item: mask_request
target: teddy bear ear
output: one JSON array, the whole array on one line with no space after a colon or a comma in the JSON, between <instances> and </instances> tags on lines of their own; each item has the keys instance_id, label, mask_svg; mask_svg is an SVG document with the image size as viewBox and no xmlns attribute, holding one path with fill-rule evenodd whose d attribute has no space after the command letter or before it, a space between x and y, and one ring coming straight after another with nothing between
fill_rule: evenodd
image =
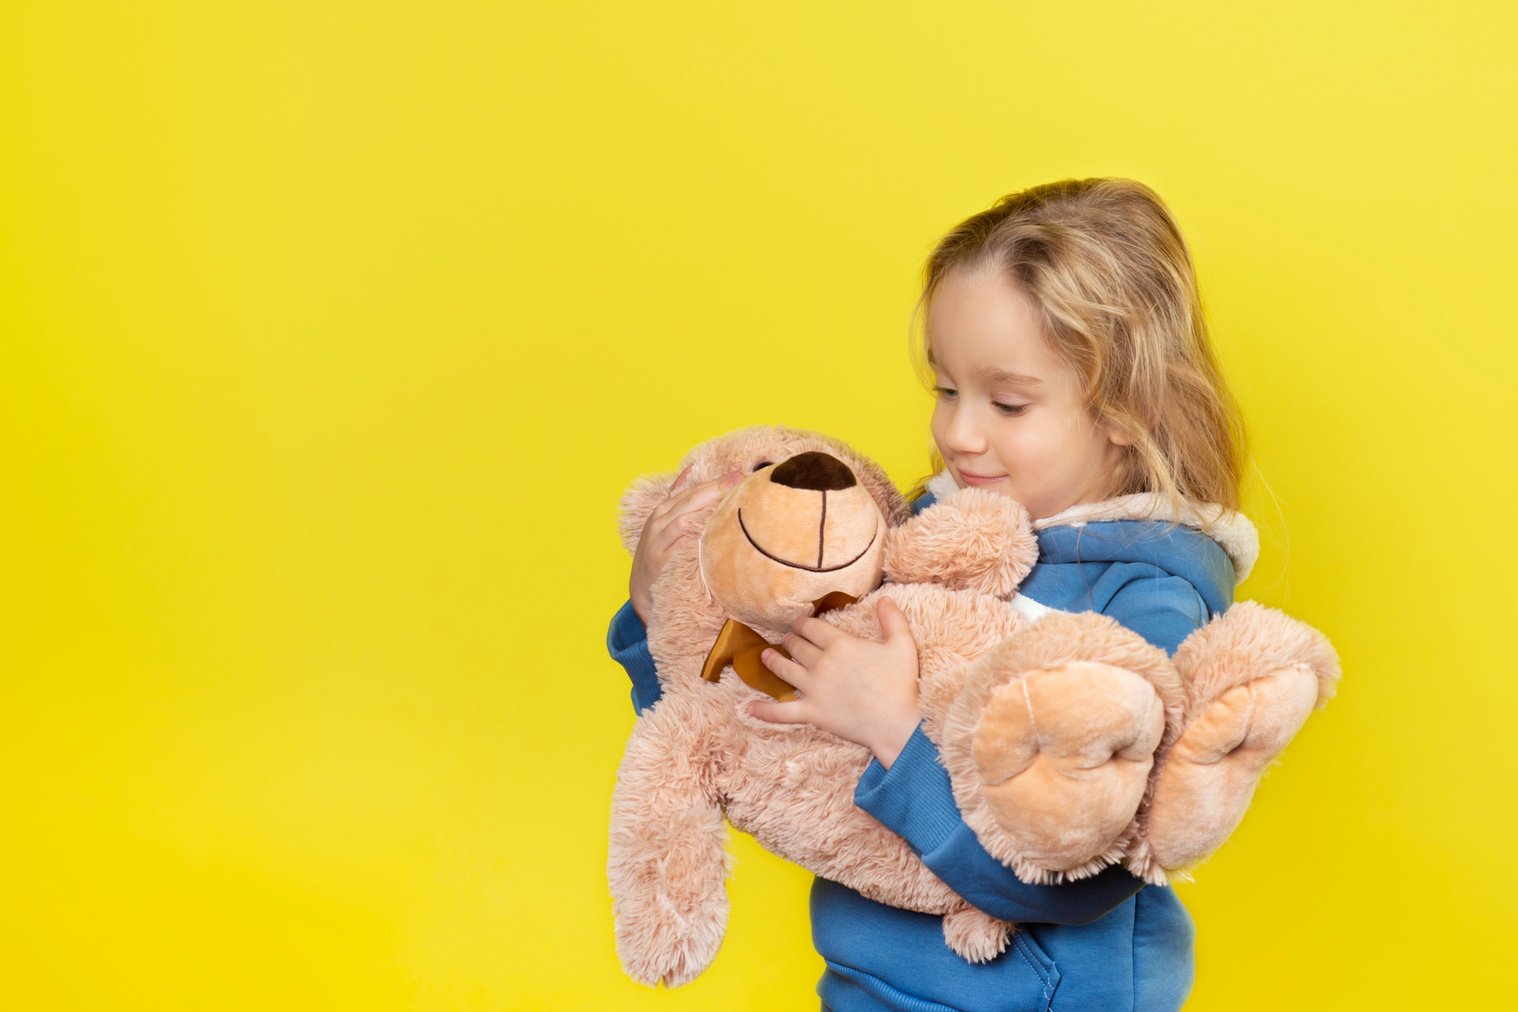
<instances>
[{"instance_id":1,"label":"teddy bear ear","mask_svg":"<svg viewBox=\"0 0 1518 1012\"><path fill-rule=\"evenodd\" d=\"M630 554L635 551L652 510L669 497L676 481L676 474L657 474L638 478L624 493L621 500L619 528L622 542Z\"/></svg>"}]
</instances>

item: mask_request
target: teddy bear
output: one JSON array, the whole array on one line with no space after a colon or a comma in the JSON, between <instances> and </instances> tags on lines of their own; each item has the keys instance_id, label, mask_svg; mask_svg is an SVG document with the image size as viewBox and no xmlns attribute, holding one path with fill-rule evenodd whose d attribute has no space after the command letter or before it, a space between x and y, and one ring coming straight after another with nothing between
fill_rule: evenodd
<instances>
[{"instance_id":1,"label":"teddy bear","mask_svg":"<svg viewBox=\"0 0 1518 1012\"><path fill-rule=\"evenodd\" d=\"M888 595L902 612L918 646L922 730L940 751L960 810L986 850L1030 883L1079 878L1117 862L1155 884L1209 855L1241 820L1262 771L1334 688L1338 661L1321 635L1277 612L1243 601L1192 635L1173 658L1103 615L1054 613L1031 621L1008 602L1038 556L1028 514L1013 499L965 488L915 516L881 469L837 439L796 429L756 426L710 440L687 454L679 482L667 475L640 480L622 499L622 537L631 552L652 509L681 488L740 470L747 476L717 503L698 513L653 589L648 641L663 693L633 728L613 790L608 866L619 956L630 977L677 987L701 973L715 956L727 924L725 819L775 853L881 903L942 916L945 944L965 959L982 962L1003 952L1014 927L971 906L934 875L903 841L854 805L853 791L871 758L866 749L805 724L771 724L749 714L747 702L794 691L757 660L800 617L813 614L855 636L881 640L874 601Z\"/></svg>"}]
</instances>

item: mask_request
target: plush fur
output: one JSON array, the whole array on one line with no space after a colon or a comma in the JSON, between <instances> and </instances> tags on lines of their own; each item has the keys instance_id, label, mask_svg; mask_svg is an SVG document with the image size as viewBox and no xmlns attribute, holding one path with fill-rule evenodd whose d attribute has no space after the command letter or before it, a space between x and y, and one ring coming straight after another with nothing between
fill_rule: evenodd
<instances>
[{"instance_id":1,"label":"plush fur","mask_svg":"<svg viewBox=\"0 0 1518 1012\"><path fill-rule=\"evenodd\" d=\"M1209 854L1236 825L1263 767L1301 723L1305 678L1314 678L1314 695L1338 673L1331 649L1317 634L1264 609L1229 612L1184 646L1175 663L1130 631L1103 616L1057 614L1031 624L1005 601L1035 562L1038 548L1026 512L1011 499L969 488L914 517L880 468L836 440L799 430L754 428L715 439L691 451L678 478L650 478L634 485L623 499L623 541L632 551L653 508L684 487L739 469L750 476L719 503L699 513L653 589L648 641L664 694L633 729L614 792L608 868L623 967L640 982L679 985L706 969L721 942L727 913L723 816L768 849L882 903L944 916L945 942L964 958L983 962L1004 950L1012 927L972 908L926 868L905 843L854 805L853 791L870 758L867 750L806 725L775 725L749 717L745 704L759 695L726 667L718 683L702 682L700 669L726 619L738 613L772 643L825 592L842 589L862 599L823 618L853 635L880 640L874 598L887 595L901 608L918 646L924 731L941 750L961 811L989 851L1029 882L1077 878L1121 860L1150 881L1164 881L1167 870ZM847 467L867 496L843 488L833 464L807 457L773 478L778 465L807 454L825 455Z\"/></svg>"}]
</instances>

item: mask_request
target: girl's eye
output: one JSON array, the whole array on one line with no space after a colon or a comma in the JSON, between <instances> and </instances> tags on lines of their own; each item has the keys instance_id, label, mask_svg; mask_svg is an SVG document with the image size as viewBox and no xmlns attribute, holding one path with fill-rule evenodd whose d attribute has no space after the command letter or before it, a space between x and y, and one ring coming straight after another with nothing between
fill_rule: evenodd
<instances>
[{"instance_id":1,"label":"girl's eye","mask_svg":"<svg viewBox=\"0 0 1518 1012\"><path fill-rule=\"evenodd\" d=\"M1000 413L1010 416L1014 416L1019 415L1027 409L1027 404L1010 404L993 401L993 405Z\"/></svg>"},{"instance_id":2,"label":"girl's eye","mask_svg":"<svg viewBox=\"0 0 1518 1012\"><path fill-rule=\"evenodd\" d=\"M939 386L934 388L935 395L948 399L951 399L956 396L957 392L955 389L946 387Z\"/></svg>"}]
</instances>

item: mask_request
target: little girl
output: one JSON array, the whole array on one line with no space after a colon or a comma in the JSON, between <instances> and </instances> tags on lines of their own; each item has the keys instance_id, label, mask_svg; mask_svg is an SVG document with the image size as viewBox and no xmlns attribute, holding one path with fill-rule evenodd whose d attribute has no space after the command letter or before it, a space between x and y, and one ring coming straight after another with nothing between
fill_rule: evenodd
<instances>
[{"instance_id":1,"label":"little girl","mask_svg":"<svg viewBox=\"0 0 1518 1012\"><path fill-rule=\"evenodd\" d=\"M1237 514L1243 430L1211 349L1187 247L1162 200L1143 184L1123 179L1063 180L1010 195L953 228L936 246L924 270L925 348L937 400L931 424L939 472L920 488L913 512L960 488L974 485L1018 499L1034 518L1040 556L1013 603L1032 618L1050 610L1105 613L1167 651L1231 603L1235 574L1253 563L1222 530L1248 523ZM764 663L801 692L796 701L752 703L754 715L775 722L806 722L870 749L873 757L854 795L860 807L905 839L939 877L977 908L1020 925L1005 953L986 964L969 964L945 948L940 918L880 905L834 882L815 879L811 902L813 940L827 967L817 989L826 1010L1155 1010L1180 1008L1193 979L1193 922L1170 887L1146 886L1119 866L1071 884L1029 886L985 852L959 813L937 751L919 725L916 646L899 610L882 600L883 644L857 639L818 619L801 619L783 641L793 660L767 650ZM629 601L614 617L607 645L632 676L634 705L650 706L659 694L643 628L650 589L693 513L721 497L722 481L674 495L651 515L634 558Z\"/></svg>"}]
</instances>

